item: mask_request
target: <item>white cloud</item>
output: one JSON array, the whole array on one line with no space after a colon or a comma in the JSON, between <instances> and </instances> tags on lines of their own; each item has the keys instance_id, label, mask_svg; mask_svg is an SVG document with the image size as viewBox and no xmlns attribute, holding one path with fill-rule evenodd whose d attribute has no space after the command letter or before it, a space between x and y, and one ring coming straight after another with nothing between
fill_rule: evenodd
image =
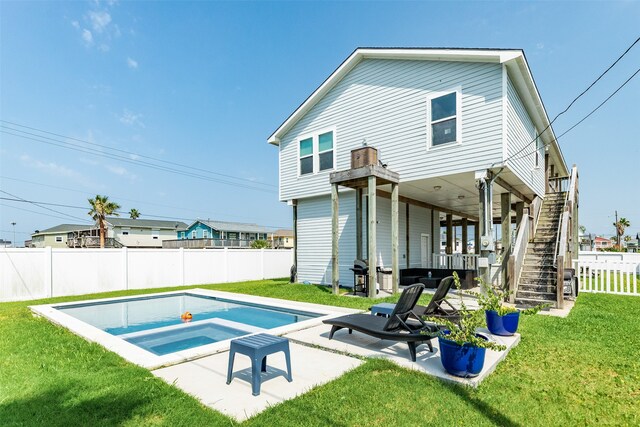
<instances>
[{"instance_id":1,"label":"white cloud","mask_svg":"<svg viewBox=\"0 0 640 427\"><path fill-rule=\"evenodd\" d=\"M107 165L106 168L107 170L115 175L128 178L133 181L138 177L136 175L130 172L125 168L121 166Z\"/></svg>"},{"instance_id":2,"label":"white cloud","mask_svg":"<svg viewBox=\"0 0 640 427\"><path fill-rule=\"evenodd\" d=\"M98 47L98 49L102 52L108 52L110 50L110 46L109 45L105 43L101 43Z\"/></svg>"},{"instance_id":3,"label":"white cloud","mask_svg":"<svg viewBox=\"0 0 640 427\"><path fill-rule=\"evenodd\" d=\"M125 109L123 113L119 118L120 122L127 125L132 126L139 126L143 128L145 127L144 123L141 120L143 114L137 114L127 109Z\"/></svg>"},{"instance_id":4,"label":"white cloud","mask_svg":"<svg viewBox=\"0 0 640 427\"><path fill-rule=\"evenodd\" d=\"M138 62L135 60L129 57L127 59L127 66L132 69L137 69L138 67Z\"/></svg>"},{"instance_id":5,"label":"white cloud","mask_svg":"<svg viewBox=\"0 0 640 427\"><path fill-rule=\"evenodd\" d=\"M52 175L65 177L72 179L79 184L85 187L90 187L94 185L90 180L78 171L52 161L43 161L34 158L26 154L20 156L21 163L27 167L33 168Z\"/></svg>"},{"instance_id":6,"label":"white cloud","mask_svg":"<svg viewBox=\"0 0 640 427\"><path fill-rule=\"evenodd\" d=\"M540 49L544 49L544 44L539 42L539 43L536 44L536 48L540 50Z\"/></svg>"},{"instance_id":7,"label":"white cloud","mask_svg":"<svg viewBox=\"0 0 640 427\"><path fill-rule=\"evenodd\" d=\"M75 28L79 30L80 28L79 22L74 20L74 21L71 22L71 25Z\"/></svg>"},{"instance_id":8,"label":"white cloud","mask_svg":"<svg viewBox=\"0 0 640 427\"><path fill-rule=\"evenodd\" d=\"M91 45L93 42L93 37L91 31L90 31L87 29L83 29L82 32L82 38L86 45Z\"/></svg>"},{"instance_id":9,"label":"white cloud","mask_svg":"<svg viewBox=\"0 0 640 427\"><path fill-rule=\"evenodd\" d=\"M96 32L101 33L105 30L111 21L111 15L106 11L91 11L88 13L88 17L91 23L92 27Z\"/></svg>"}]
</instances>

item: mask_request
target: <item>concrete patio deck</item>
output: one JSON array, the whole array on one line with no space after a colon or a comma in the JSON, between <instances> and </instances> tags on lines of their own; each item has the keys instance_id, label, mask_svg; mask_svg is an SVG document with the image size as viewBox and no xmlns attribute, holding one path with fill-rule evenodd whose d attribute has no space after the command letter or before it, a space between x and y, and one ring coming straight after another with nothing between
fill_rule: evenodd
<instances>
[{"instance_id":1,"label":"concrete patio deck","mask_svg":"<svg viewBox=\"0 0 640 427\"><path fill-rule=\"evenodd\" d=\"M261 395L252 396L251 383L251 364L249 358L238 354L235 359L234 376L230 385L226 385L226 380L229 352L220 353L200 359L152 371L154 375L165 380L168 384L173 384L199 400L205 405L236 419L242 421L270 407L304 393L316 386L327 383L363 363L360 359L292 343L290 346L293 382L289 383L282 374L287 371L283 352L268 356L267 372L262 374Z\"/></svg>"},{"instance_id":2,"label":"concrete patio deck","mask_svg":"<svg viewBox=\"0 0 640 427\"><path fill-rule=\"evenodd\" d=\"M351 335L346 329L336 332L333 339L329 340L329 332L331 328L329 325L322 325L284 335L291 340L343 353L365 357L372 357L385 358L403 367L416 370L444 380L475 387L491 373L506 356L510 350L520 342L520 334L509 337L492 336L486 329L480 331L492 340L507 347L505 351L498 352L487 349L484 368L476 378L462 378L451 375L446 372L441 364L439 347L437 338L432 341L434 349L433 353L429 351L426 345L418 345L416 362L411 361L407 344L374 338L354 331Z\"/></svg>"}]
</instances>

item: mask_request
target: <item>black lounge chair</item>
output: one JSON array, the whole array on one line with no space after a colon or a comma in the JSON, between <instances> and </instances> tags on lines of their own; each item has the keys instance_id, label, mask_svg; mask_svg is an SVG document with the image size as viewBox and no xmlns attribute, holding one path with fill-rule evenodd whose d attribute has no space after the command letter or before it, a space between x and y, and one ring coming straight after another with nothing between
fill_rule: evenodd
<instances>
[{"instance_id":1,"label":"black lounge chair","mask_svg":"<svg viewBox=\"0 0 640 427\"><path fill-rule=\"evenodd\" d=\"M446 297L454 282L454 276L450 276L443 279L438 286L431 300L427 306L417 305L414 309L415 314L419 316L425 316L439 318L445 318L457 323L461 317L458 310L447 301ZM443 307L443 304L447 304L447 308Z\"/></svg>"},{"instance_id":2,"label":"black lounge chair","mask_svg":"<svg viewBox=\"0 0 640 427\"><path fill-rule=\"evenodd\" d=\"M336 331L347 327L350 335L353 330L381 339L403 342L408 344L412 361L416 361L416 346L423 343L428 345L430 351L434 351L430 341L437 336L438 327L434 325L427 325L413 310L424 288L423 284L416 284L406 287L389 318L380 317L369 314L355 314L324 320L323 323L333 325L328 339L332 339ZM408 322L410 318L418 322L418 327L413 326L414 322Z\"/></svg>"}]
</instances>

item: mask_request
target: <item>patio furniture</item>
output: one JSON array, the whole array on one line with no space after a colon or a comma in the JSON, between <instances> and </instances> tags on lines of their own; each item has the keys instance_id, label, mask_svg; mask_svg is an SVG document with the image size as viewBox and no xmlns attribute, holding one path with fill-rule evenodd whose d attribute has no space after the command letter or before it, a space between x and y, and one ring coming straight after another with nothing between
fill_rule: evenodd
<instances>
[{"instance_id":1,"label":"patio furniture","mask_svg":"<svg viewBox=\"0 0 640 427\"><path fill-rule=\"evenodd\" d=\"M291 366L290 359L289 342L287 338L279 337L266 334L259 334L233 340L231 341L227 377L227 384L231 384L235 353L243 354L251 358L252 366L252 393L255 397L260 394L261 378L261 372L266 372L267 360L268 355L283 351L286 359L287 373L286 377L289 382L292 382Z\"/></svg>"},{"instance_id":2,"label":"patio furniture","mask_svg":"<svg viewBox=\"0 0 640 427\"><path fill-rule=\"evenodd\" d=\"M446 297L454 282L454 278L452 275L441 280L431 300L427 306L416 305L414 312L419 316L425 316L441 318L447 318L452 321L456 322L459 321L460 317L458 310L447 301ZM447 308L443 307L443 303L449 306Z\"/></svg>"},{"instance_id":3,"label":"patio furniture","mask_svg":"<svg viewBox=\"0 0 640 427\"><path fill-rule=\"evenodd\" d=\"M371 310L371 315L375 315L384 317L388 317L392 314L394 309L395 309L396 304L390 303L380 303L371 307L370 312Z\"/></svg>"},{"instance_id":4,"label":"patio furniture","mask_svg":"<svg viewBox=\"0 0 640 427\"><path fill-rule=\"evenodd\" d=\"M433 268L407 268L399 270L399 286L406 286L421 282L420 278L429 278L429 273L431 273L431 279L442 279L453 275L453 271L457 273L460 279L462 289L469 289L475 286L474 278L477 276L476 270L455 269ZM437 287L437 284L433 285L430 281L425 287Z\"/></svg>"},{"instance_id":5,"label":"patio furniture","mask_svg":"<svg viewBox=\"0 0 640 427\"><path fill-rule=\"evenodd\" d=\"M424 287L427 288L437 288L439 284L442 280L442 278L432 277L422 277L418 279L419 283L421 283L426 286Z\"/></svg>"},{"instance_id":6,"label":"patio furniture","mask_svg":"<svg viewBox=\"0 0 640 427\"><path fill-rule=\"evenodd\" d=\"M437 336L438 327L434 325L428 325L423 321L412 311L425 287L421 284L416 284L406 288L388 318L366 314L355 314L324 320L323 323L333 325L328 339L333 339L334 333L343 328L348 329L350 335L354 330L376 338L393 341L404 342L408 344L412 362L416 360L416 349L417 345L424 343L433 351L431 340ZM418 322L418 327L414 327L409 320L410 318Z\"/></svg>"}]
</instances>

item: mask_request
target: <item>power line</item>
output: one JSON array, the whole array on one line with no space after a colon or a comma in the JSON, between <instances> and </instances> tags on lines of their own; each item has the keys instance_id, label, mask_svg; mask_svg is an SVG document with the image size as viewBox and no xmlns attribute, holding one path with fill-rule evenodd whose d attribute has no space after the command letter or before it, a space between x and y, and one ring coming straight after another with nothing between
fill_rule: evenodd
<instances>
[{"instance_id":1,"label":"power line","mask_svg":"<svg viewBox=\"0 0 640 427\"><path fill-rule=\"evenodd\" d=\"M249 179L213 171L179 163L165 160L150 156L111 147L105 145L60 134L36 128L5 120L0 120L1 122L50 135L91 145L110 150L159 162L191 170L195 170L210 174L238 180L260 185L271 187L276 187L275 185L256 181ZM12 129L17 131L26 133L28 133L17 129Z\"/></svg>"},{"instance_id":2,"label":"power line","mask_svg":"<svg viewBox=\"0 0 640 427\"><path fill-rule=\"evenodd\" d=\"M595 108L580 120L552 141L550 142L556 141L568 133L584 121L593 114L610 100L614 96L636 76L640 71L640 67L620 86L603 101ZM518 157L511 157L511 160L516 160L525 157L538 151L538 149L531 152L526 153ZM550 143L548 144L544 144L543 147L547 147Z\"/></svg>"},{"instance_id":3,"label":"power line","mask_svg":"<svg viewBox=\"0 0 640 427\"><path fill-rule=\"evenodd\" d=\"M0 132L41 143L96 156L109 158L121 161L127 163L184 176L201 179L207 181L225 184L236 187L271 193L275 193L277 191L223 180L199 174L184 171L139 160L133 160L127 157L121 155L101 152L97 150L62 141L52 138L23 131L2 125L0 127L22 133L13 133L0 128Z\"/></svg>"},{"instance_id":4,"label":"power line","mask_svg":"<svg viewBox=\"0 0 640 427\"><path fill-rule=\"evenodd\" d=\"M146 205L144 204L166 208L175 209L197 213L196 216L200 217L220 215L224 215L229 213L221 213L213 211L209 212L204 212L187 208L161 204L135 199L130 199L114 195L113 194L113 199L122 200L133 202L139 205L139 204ZM9 180L26 183L39 186L69 191L91 196L95 194L94 192L83 191L66 187L55 186L36 182L0 175L0 179L4 179ZM254 220L254 217L233 214L234 217ZM176 218L172 217L149 215L143 212L142 216L149 216L161 218ZM86 207L82 209L89 209ZM194 219L191 217L190 221Z\"/></svg>"},{"instance_id":5,"label":"power line","mask_svg":"<svg viewBox=\"0 0 640 427\"><path fill-rule=\"evenodd\" d=\"M3 190L0 190L0 192L6 194L15 198L18 199L23 202L29 203L46 210L74 219L84 221L86 221L86 219L81 219L65 213L47 207L42 205L37 202L27 200Z\"/></svg>"},{"instance_id":6,"label":"power line","mask_svg":"<svg viewBox=\"0 0 640 427\"><path fill-rule=\"evenodd\" d=\"M0 200L3 200L15 202L27 203L46 206L50 206L63 207L73 209L80 209L84 210L89 209L86 207L78 206L62 204L48 202L38 201L29 200L20 198L14 198L0 197ZM174 217L146 214L141 216L147 217L171 220L179 220L192 222L195 219L191 218ZM269 228L286 228L280 225L263 225L264 227ZM3 206L14 207L9 205L1 205ZM69 215L67 215L73 218L77 218ZM1 191L5 194L7 192ZM230 222L228 221L221 221L224 222Z\"/></svg>"},{"instance_id":7,"label":"power line","mask_svg":"<svg viewBox=\"0 0 640 427\"><path fill-rule=\"evenodd\" d=\"M515 156L527 149L529 145L537 141L540 136L545 133L559 117L567 112L576 101L585 94L620 61L640 40L639 36L620 56L583 91L571 101L566 108L555 116L553 120L532 140L523 146L521 149L504 159L504 162L511 160L516 160ZM543 145L543 147L549 146L552 142L557 141L559 137L555 137L551 142ZM538 151L540 148L536 148L535 150L519 158L525 157Z\"/></svg>"},{"instance_id":8,"label":"power line","mask_svg":"<svg viewBox=\"0 0 640 427\"><path fill-rule=\"evenodd\" d=\"M0 203L0 206L4 207L23 211L33 213L39 215L46 216L50 218L55 218L64 220L68 221L68 218L66 217L55 215L50 214L40 211L35 211L11 205L4 204ZM91 222L93 221L85 220L83 218L82 222Z\"/></svg>"}]
</instances>

